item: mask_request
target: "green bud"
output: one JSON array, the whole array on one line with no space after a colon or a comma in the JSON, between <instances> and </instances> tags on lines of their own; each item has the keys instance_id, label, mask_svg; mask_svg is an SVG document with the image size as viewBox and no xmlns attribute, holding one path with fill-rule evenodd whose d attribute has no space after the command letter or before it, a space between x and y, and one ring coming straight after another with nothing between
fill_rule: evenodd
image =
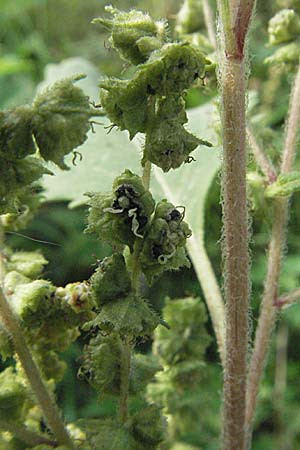
<instances>
[{"instance_id":1,"label":"green bud","mask_svg":"<svg viewBox=\"0 0 300 450\"><path fill-rule=\"evenodd\" d=\"M132 294L131 294L123 299L103 305L98 315L92 323L92 326L97 326L102 331L106 333L117 333L123 336L151 336L153 330L157 327L160 322L158 315L151 309L145 300Z\"/></svg>"},{"instance_id":2,"label":"green bud","mask_svg":"<svg viewBox=\"0 0 300 450\"><path fill-rule=\"evenodd\" d=\"M185 266L190 268L190 263L187 257L185 246L187 237L191 236L191 231L186 222L183 221L183 214L170 203L166 200L162 200L156 205L155 214L150 227L145 236L140 258L142 270L150 284L152 283L154 278L158 276L167 270L176 270Z\"/></svg>"},{"instance_id":3,"label":"green bud","mask_svg":"<svg viewBox=\"0 0 300 450\"><path fill-rule=\"evenodd\" d=\"M202 52L194 46L187 42L182 43L174 43L166 44L158 51L153 53L147 62L140 69L142 75L146 78L148 87L151 91L162 96L174 95L176 94L181 95L183 91L189 88L205 71L205 66L208 62Z\"/></svg>"},{"instance_id":4,"label":"green bud","mask_svg":"<svg viewBox=\"0 0 300 450\"><path fill-rule=\"evenodd\" d=\"M72 84L76 81L84 77L82 76L75 77L58 81L52 86L43 92L38 94L33 104L34 116L32 123L33 131L41 156L47 161L52 161L63 169L67 168L64 162L64 156L69 153L77 147L83 144L87 138L87 133L90 129L90 118L99 114L97 111L90 106L89 99L81 89Z\"/></svg>"},{"instance_id":5,"label":"green bud","mask_svg":"<svg viewBox=\"0 0 300 450\"><path fill-rule=\"evenodd\" d=\"M13 160L23 158L28 155L36 152L36 150L32 135L32 128L31 124L33 116L33 110L28 106L21 106L12 110L0 112L0 156L9 160Z\"/></svg>"},{"instance_id":6,"label":"green bud","mask_svg":"<svg viewBox=\"0 0 300 450\"><path fill-rule=\"evenodd\" d=\"M170 325L170 330L160 327L156 330L155 335L154 351L167 365L172 365L192 359L198 361L202 358L211 339L206 330L204 325L207 320L207 316L204 305L198 298L187 298L176 300L167 300L163 312L164 320Z\"/></svg>"},{"instance_id":7,"label":"green bud","mask_svg":"<svg viewBox=\"0 0 300 450\"><path fill-rule=\"evenodd\" d=\"M140 449L151 450L156 450L158 446L161 442L165 440L166 436L165 429L166 431L166 422L162 415L161 411L162 410L153 404L146 407L139 411L134 415L132 419L131 432L134 437L136 441L143 445Z\"/></svg>"},{"instance_id":8,"label":"green bud","mask_svg":"<svg viewBox=\"0 0 300 450\"><path fill-rule=\"evenodd\" d=\"M265 59L265 63L270 64L290 64L295 66L299 64L300 45L299 42L291 42L291 43L284 45L277 49L276 50L272 55Z\"/></svg>"},{"instance_id":9,"label":"green bud","mask_svg":"<svg viewBox=\"0 0 300 450\"><path fill-rule=\"evenodd\" d=\"M175 119L163 121L157 121L157 124L147 133L146 137L143 161L145 163L147 160L153 163L159 167L165 172L180 167L182 163L188 161L190 153L200 145L211 146L211 144L198 138L189 132Z\"/></svg>"},{"instance_id":10,"label":"green bud","mask_svg":"<svg viewBox=\"0 0 300 450\"><path fill-rule=\"evenodd\" d=\"M121 340L115 335L102 337L99 333L95 338L91 339L90 343L85 347L83 355L83 364L80 368L78 374L80 378L85 378L96 390L101 399L104 394L119 394L120 386L120 369L121 347Z\"/></svg>"},{"instance_id":11,"label":"green bud","mask_svg":"<svg viewBox=\"0 0 300 450\"><path fill-rule=\"evenodd\" d=\"M49 263L43 256L43 255L37 252L24 252L20 251L14 253L10 256L6 265L6 271L16 271L29 278L34 279L41 275L45 265Z\"/></svg>"},{"instance_id":12,"label":"green bud","mask_svg":"<svg viewBox=\"0 0 300 450\"><path fill-rule=\"evenodd\" d=\"M98 18L93 20L93 23L99 23L104 26L107 30L111 32L111 36L110 40L113 46L120 54L123 59L127 60L136 65L140 64L146 61L150 54L155 50L161 47L167 38L166 33L166 24L162 21L155 22L149 15L140 11L134 10L127 12L120 11L112 6L108 6L104 9L114 17L111 19Z\"/></svg>"},{"instance_id":13,"label":"green bud","mask_svg":"<svg viewBox=\"0 0 300 450\"><path fill-rule=\"evenodd\" d=\"M6 421L18 421L22 415L24 403L26 398L26 390L20 378L14 371L11 366L0 373L0 384L1 388L0 393L0 418Z\"/></svg>"},{"instance_id":14,"label":"green bud","mask_svg":"<svg viewBox=\"0 0 300 450\"><path fill-rule=\"evenodd\" d=\"M294 192L300 191L300 172L295 171L285 174L279 175L276 181L268 186L265 191L265 197L267 198L286 197L290 196Z\"/></svg>"},{"instance_id":15,"label":"green bud","mask_svg":"<svg viewBox=\"0 0 300 450\"><path fill-rule=\"evenodd\" d=\"M186 34L193 33L200 30L205 24L203 12L203 4L202 0L184 0L182 6L177 15L176 24L176 31L180 34Z\"/></svg>"},{"instance_id":16,"label":"green bud","mask_svg":"<svg viewBox=\"0 0 300 450\"><path fill-rule=\"evenodd\" d=\"M46 309L49 307L47 304L52 294L54 294L55 290L54 286L48 281L44 280L35 280L31 282L26 284L20 284L15 288L14 293L10 298L12 306L14 310L23 321L27 322L29 321L33 325L37 326L35 319L35 313L42 307Z\"/></svg>"},{"instance_id":17,"label":"green bud","mask_svg":"<svg viewBox=\"0 0 300 450\"><path fill-rule=\"evenodd\" d=\"M27 277L20 273L16 271L11 271L6 274L6 275L4 279L4 286L6 295L9 296L13 294L18 285L28 284L31 280Z\"/></svg>"},{"instance_id":18,"label":"green bud","mask_svg":"<svg viewBox=\"0 0 300 450\"><path fill-rule=\"evenodd\" d=\"M135 394L141 394L149 383L154 380L154 376L158 371L163 369L156 358L152 356L154 355L134 354L131 361L130 380L130 393Z\"/></svg>"},{"instance_id":19,"label":"green bud","mask_svg":"<svg viewBox=\"0 0 300 450\"><path fill-rule=\"evenodd\" d=\"M147 114L147 99L149 94L147 92L147 85L142 77L137 74L132 80L125 80L107 79L100 82L100 101L107 115L113 124L118 126L120 130L128 130L130 138L131 139L139 132L145 132L146 128Z\"/></svg>"},{"instance_id":20,"label":"green bud","mask_svg":"<svg viewBox=\"0 0 300 450\"><path fill-rule=\"evenodd\" d=\"M300 18L294 10L290 9L283 9L276 14L269 22L268 32L269 34L269 41L271 45L277 45L294 40L299 36L300 28Z\"/></svg>"},{"instance_id":21,"label":"green bud","mask_svg":"<svg viewBox=\"0 0 300 450\"><path fill-rule=\"evenodd\" d=\"M86 433L88 442L90 443L92 450L138 450L135 442L127 426L123 426L113 419L102 420L94 419L82 419L78 421L78 423L81 429Z\"/></svg>"},{"instance_id":22,"label":"green bud","mask_svg":"<svg viewBox=\"0 0 300 450\"><path fill-rule=\"evenodd\" d=\"M89 205L90 205L87 231L97 233L99 239L106 241L112 244L127 245L132 249L136 238L142 238L151 215L154 209L154 201L149 191L145 190L141 178L128 170L126 170L123 174L116 178L113 184L113 194L103 194L99 193L93 194L88 194L90 197Z\"/></svg>"},{"instance_id":23,"label":"green bud","mask_svg":"<svg viewBox=\"0 0 300 450\"><path fill-rule=\"evenodd\" d=\"M115 254L110 257L105 258L100 264L96 271L92 276L90 280L91 289L94 301L99 306L125 296L131 291L131 282L129 274L126 267L124 256L120 254Z\"/></svg>"}]
</instances>

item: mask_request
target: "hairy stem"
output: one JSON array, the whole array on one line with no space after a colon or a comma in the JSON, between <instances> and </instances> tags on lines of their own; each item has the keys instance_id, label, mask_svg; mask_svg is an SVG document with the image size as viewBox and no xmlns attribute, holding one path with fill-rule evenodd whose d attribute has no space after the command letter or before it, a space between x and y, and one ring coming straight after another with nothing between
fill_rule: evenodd
<instances>
[{"instance_id":1,"label":"hairy stem","mask_svg":"<svg viewBox=\"0 0 300 450\"><path fill-rule=\"evenodd\" d=\"M25 342L24 336L18 320L8 303L4 295L2 288L0 288L0 315L3 323L12 338L16 352L19 358L32 389L42 410L47 423L54 434L59 444L64 445L71 449L75 448L68 434L60 417L58 409L56 405L52 400L48 391L42 379L35 363Z\"/></svg>"},{"instance_id":2,"label":"hairy stem","mask_svg":"<svg viewBox=\"0 0 300 450\"><path fill-rule=\"evenodd\" d=\"M281 269L282 252L286 245L286 232L288 220L289 199L274 199L274 213L272 234L269 249L267 274L259 319L256 332L254 347L252 354L248 380L247 395L246 423L248 431L248 443L249 449L251 442L251 433L260 382L263 374L268 348L275 322L276 316L276 311L274 306L278 295L278 286ZM292 168L295 156L296 146L300 122L300 64L291 94L289 113L287 122L281 169L281 173L288 173Z\"/></svg>"},{"instance_id":3,"label":"hairy stem","mask_svg":"<svg viewBox=\"0 0 300 450\"><path fill-rule=\"evenodd\" d=\"M128 410L129 388L130 378L131 356L131 346L129 337L125 337L122 343L122 348L120 366L120 373L121 377L120 388L120 395L119 408L120 422L123 424L127 422L128 418Z\"/></svg>"},{"instance_id":4,"label":"hairy stem","mask_svg":"<svg viewBox=\"0 0 300 450\"><path fill-rule=\"evenodd\" d=\"M260 382L264 368L269 345L276 318L276 311L274 304L278 294L278 289L279 277L281 269L281 261L283 244L287 222L287 211L288 199L274 201L274 213L272 235L269 248L267 274L266 277L263 297L259 319L256 331L254 347L252 355L248 378L247 391L246 424L248 435L248 448L250 448L253 421Z\"/></svg>"},{"instance_id":5,"label":"hairy stem","mask_svg":"<svg viewBox=\"0 0 300 450\"><path fill-rule=\"evenodd\" d=\"M224 413L223 446L224 450L245 450L245 434L244 430L246 393L247 365L247 355L249 336L248 316L249 312L249 263L248 240L248 223L246 181L245 101L245 82L244 63L228 59L224 64L222 69L221 80L223 92L223 162L223 205L224 235L223 250L225 277L224 282L226 306L226 358L224 378Z\"/></svg>"},{"instance_id":6,"label":"hairy stem","mask_svg":"<svg viewBox=\"0 0 300 450\"><path fill-rule=\"evenodd\" d=\"M4 420L0 419L0 429L3 431L8 431L16 437L32 447L44 444L51 447L56 447L58 443L54 440L27 429L27 428L20 425L16 425L15 423L7 422Z\"/></svg>"}]
</instances>

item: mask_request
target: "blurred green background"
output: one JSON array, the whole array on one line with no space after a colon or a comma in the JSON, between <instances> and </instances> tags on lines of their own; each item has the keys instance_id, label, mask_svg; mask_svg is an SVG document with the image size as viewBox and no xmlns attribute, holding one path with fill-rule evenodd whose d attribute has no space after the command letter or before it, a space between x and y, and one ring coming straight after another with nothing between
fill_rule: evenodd
<instances>
[{"instance_id":1,"label":"blurred green background","mask_svg":"<svg viewBox=\"0 0 300 450\"><path fill-rule=\"evenodd\" d=\"M100 28L90 24L92 18L102 15L106 2L100 0L0 0L0 103L3 110L32 100L38 83L42 80L45 66L49 63L57 63L69 57L82 56L96 65L102 73L118 76L124 68L124 64L112 49L108 49L107 38ZM295 305L283 312L272 343L266 375L262 384L253 444L253 450L296 450L300 448L300 348L300 307ZM23 235L57 244L53 245L32 241L23 236L7 235L8 244L17 249L40 249L49 261L45 276L58 285L64 285L69 282L88 279L93 270L97 260L109 254L109 248L99 244L91 237L83 234L86 220L86 209L82 207L70 210L65 203L43 203L38 214L29 227L23 231ZM273 0L266 0L259 3L251 38L251 75L250 88L252 92L250 105L253 124L257 129L266 152L276 160L282 137L285 116L287 111L290 76L282 69L270 69L262 62L272 51L267 45L267 21L279 7ZM80 417L94 417L107 414L111 407L110 401L100 405L96 402L92 389L86 384L78 380L76 375L80 362L79 358L84 340L82 339L64 355L68 365L66 376L59 386L59 400L67 420L72 421ZM266 247L270 234L269 222L260 214L254 214L252 222L253 235L251 240L253 301L251 312L255 327L265 271ZM300 211L299 194L296 194L292 202L288 242L288 251L281 280L281 291L285 292L299 287L300 265ZM166 295L175 298L189 294L203 295L193 269L166 275L149 290L145 285L147 295L159 311L163 305ZM206 246L220 283L222 283L220 246L221 224L220 185L218 177L213 184L206 202ZM211 436L204 446L204 450L214 450L218 448L219 411L221 403L221 371L214 342L207 352L207 360L213 368L210 385L203 385L204 392L213 392L207 406L211 410L203 413L203 426L215 416L215 426L207 423ZM160 1L156 0L114 1L114 6L123 9L134 7L149 11L155 18L168 17L171 24L181 4L179 0ZM216 93L216 86L212 84L205 90L192 89L187 98L188 106L196 106L206 101ZM146 351L150 344L140 349ZM207 325L212 335L211 324ZM254 165L250 159L250 168Z\"/></svg>"}]
</instances>

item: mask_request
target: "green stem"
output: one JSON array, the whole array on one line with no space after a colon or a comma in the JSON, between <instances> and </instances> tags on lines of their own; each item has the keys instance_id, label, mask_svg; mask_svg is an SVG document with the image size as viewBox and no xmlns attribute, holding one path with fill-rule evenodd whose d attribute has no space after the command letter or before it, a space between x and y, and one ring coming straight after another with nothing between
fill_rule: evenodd
<instances>
[{"instance_id":1,"label":"green stem","mask_svg":"<svg viewBox=\"0 0 300 450\"><path fill-rule=\"evenodd\" d=\"M58 442L46 436L41 435L35 432L29 430L21 425L17 425L13 423L0 419L0 429L4 431L8 431L16 437L32 447L44 444L51 447L56 447Z\"/></svg>"},{"instance_id":2,"label":"green stem","mask_svg":"<svg viewBox=\"0 0 300 450\"><path fill-rule=\"evenodd\" d=\"M250 147L255 159L258 166L261 170L266 178L270 183L274 182L276 180L277 176L275 169L259 145L253 132L253 131L249 124L247 127L247 136L249 141Z\"/></svg>"}]
</instances>

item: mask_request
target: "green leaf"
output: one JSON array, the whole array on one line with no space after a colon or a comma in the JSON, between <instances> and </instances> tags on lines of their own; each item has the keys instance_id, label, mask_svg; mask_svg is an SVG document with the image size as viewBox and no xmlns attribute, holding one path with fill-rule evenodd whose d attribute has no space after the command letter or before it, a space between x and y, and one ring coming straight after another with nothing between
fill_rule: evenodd
<instances>
[{"instance_id":1,"label":"green leaf","mask_svg":"<svg viewBox=\"0 0 300 450\"><path fill-rule=\"evenodd\" d=\"M72 167L67 173L51 167L52 171L56 173L56 177L45 177L44 184L47 200L71 200L71 207L87 202L83 193L94 191L110 191L113 179L127 168L141 175L140 159L143 140L139 135L130 143L127 132L122 132L114 129L108 134L104 126L109 126L109 122L106 118L100 119L104 125L95 127L96 134L90 133L88 141L78 149L82 152L83 160L77 163L77 167ZM151 190L157 200L166 197L175 205L184 205L186 209L186 219L195 235L203 236L203 217L205 198L212 181L220 166L219 147L207 148L202 147L195 150L194 155L196 160L166 174L160 168L154 167L152 173ZM87 78L78 83L96 102L95 93L95 81L99 76L97 70L88 62L77 57L74 65L74 59L67 60L58 65L51 65L46 71L46 78L43 85L51 83L58 79L77 73L87 73ZM216 146L217 138L215 128L216 119L215 109L212 102L188 111L189 122L187 126L195 135L208 140ZM69 166L73 156L66 157L66 162Z\"/></svg>"},{"instance_id":2,"label":"green leaf","mask_svg":"<svg viewBox=\"0 0 300 450\"><path fill-rule=\"evenodd\" d=\"M273 183L268 186L265 192L265 196L268 198L281 197L286 197L290 195L295 192L300 191L300 172L295 171L288 173L279 175L277 180Z\"/></svg>"}]
</instances>

